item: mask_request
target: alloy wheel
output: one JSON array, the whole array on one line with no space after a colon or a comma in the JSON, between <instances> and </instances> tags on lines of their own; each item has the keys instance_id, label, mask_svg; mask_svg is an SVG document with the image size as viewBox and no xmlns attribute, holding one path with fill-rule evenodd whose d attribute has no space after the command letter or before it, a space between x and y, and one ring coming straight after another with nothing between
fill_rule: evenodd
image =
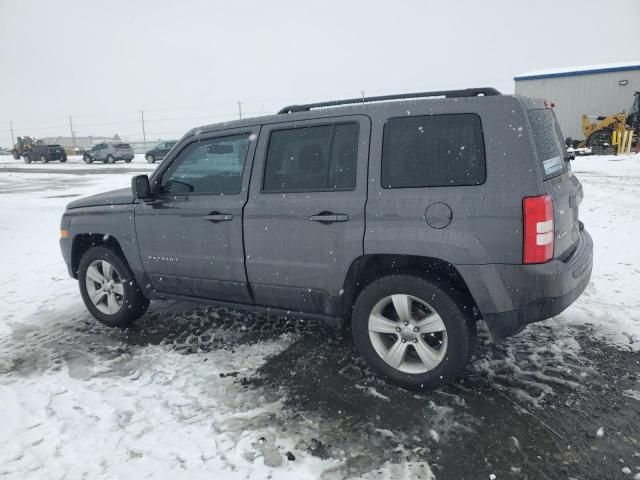
<instances>
[{"instance_id":1,"label":"alloy wheel","mask_svg":"<svg viewBox=\"0 0 640 480\"><path fill-rule=\"evenodd\" d=\"M122 279L112 264L104 260L94 260L87 269L85 281L88 295L93 305L101 312L108 315L115 315L122 307L124 299L124 288L122 283Z\"/></svg>"},{"instance_id":2,"label":"alloy wheel","mask_svg":"<svg viewBox=\"0 0 640 480\"><path fill-rule=\"evenodd\" d=\"M445 357L447 350L447 331L443 320L433 307L426 302L414 296L403 294L396 294L385 297L374 306L370 314L368 322L369 338L377 354L390 366L404 373L413 374L421 374L432 370L438 366Z\"/></svg>"}]
</instances>

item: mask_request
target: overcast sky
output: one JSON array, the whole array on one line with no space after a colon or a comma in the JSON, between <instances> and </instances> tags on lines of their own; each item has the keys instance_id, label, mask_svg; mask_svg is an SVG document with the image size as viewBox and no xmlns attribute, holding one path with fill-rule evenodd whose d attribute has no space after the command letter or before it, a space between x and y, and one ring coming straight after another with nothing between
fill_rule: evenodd
<instances>
[{"instance_id":1,"label":"overcast sky","mask_svg":"<svg viewBox=\"0 0 640 480\"><path fill-rule=\"evenodd\" d=\"M239 100L245 113L272 112L286 104L366 95L492 85L505 92L513 92L513 75L533 69L608 62L640 58L640 1L620 0L610 4L591 0L567 1L371 1L221 1L181 2L145 1L0 0L0 145L10 145L9 121L13 121L16 134L31 134L35 136L69 135L68 116L72 115L77 135L119 134L133 140L143 137L138 111L144 109L147 122L147 138L177 137L193 126L236 117Z\"/></svg>"}]
</instances>

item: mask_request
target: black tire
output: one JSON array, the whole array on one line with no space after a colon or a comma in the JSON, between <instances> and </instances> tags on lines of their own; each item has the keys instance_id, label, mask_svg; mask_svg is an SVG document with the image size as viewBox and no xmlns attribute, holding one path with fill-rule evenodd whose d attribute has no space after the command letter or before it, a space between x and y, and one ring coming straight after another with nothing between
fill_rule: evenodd
<instances>
[{"instance_id":1,"label":"black tire","mask_svg":"<svg viewBox=\"0 0 640 480\"><path fill-rule=\"evenodd\" d=\"M65 153L60 159L61 164L62 163L65 163L67 161L67 157Z\"/></svg>"},{"instance_id":2,"label":"black tire","mask_svg":"<svg viewBox=\"0 0 640 480\"><path fill-rule=\"evenodd\" d=\"M47 156L43 154L41 155L40 156L40 161L43 163L48 163L49 161L47 157L45 157Z\"/></svg>"},{"instance_id":3,"label":"black tire","mask_svg":"<svg viewBox=\"0 0 640 480\"><path fill-rule=\"evenodd\" d=\"M155 157L153 155L149 154L150 155L146 155L146 158L147 162L152 164L155 163Z\"/></svg>"},{"instance_id":4,"label":"black tire","mask_svg":"<svg viewBox=\"0 0 640 480\"><path fill-rule=\"evenodd\" d=\"M384 379L408 389L417 390L433 390L456 380L467 365L473 353L477 339L477 327L472 315L472 309L460 294L447 283L436 282L416 275L406 274L395 274L379 278L364 288L356 300L352 315L352 333L355 344L360 354L371 368ZM369 336L369 317L375 305L383 299L394 294L403 294L418 298L432 306L439 315L446 328L447 338L447 348L441 361L432 369L424 373L408 373L392 367L378 354Z\"/></svg>"},{"instance_id":5,"label":"black tire","mask_svg":"<svg viewBox=\"0 0 640 480\"><path fill-rule=\"evenodd\" d=\"M115 159L112 155L108 155L106 159L106 162L110 164L114 164L116 160Z\"/></svg>"},{"instance_id":6,"label":"black tire","mask_svg":"<svg viewBox=\"0 0 640 480\"><path fill-rule=\"evenodd\" d=\"M590 148L592 155L615 155L617 152L617 147L611 143L611 140L613 131L609 129L604 129L592 133L586 140L586 146Z\"/></svg>"},{"instance_id":7,"label":"black tire","mask_svg":"<svg viewBox=\"0 0 640 480\"><path fill-rule=\"evenodd\" d=\"M19 160L20 159L20 155L19 154L16 150L12 150L12 155L15 160Z\"/></svg>"},{"instance_id":8,"label":"black tire","mask_svg":"<svg viewBox=\"0 0 640 480\"><path fill-rule=\"evenodd\" d=\"M126 164L127 163L132 163L130 162L134 159L131 158L126 159L124 160Z\"/></svg>"},{"instance_id":9,"label":"black tire","mask_svg":"<svg viewBox=\"0 0 640 480\"><path fill-rule=\"evenodd\" d=\"M84 154L83 159L86 164L91 164L93 161L93 159L89 156Z\"/></svg>"},{"instance_id":10,"label":"black tire","mask_svg":"<svg viewBox=\"0 0 640 480\"><path fill-rule=\"evenodd\" d=\"M105 247L98 246L90 248L82 257L78 269L78 279L81 295L86 306L92 315L99 321L107 326L124 328L130 324L145 313L149 305L149 300L144 296L127 264L117 252ZM105 260L112 265L121 281L123 288L122 305L116 313L111 315L102 312L92 303L87 290L87 271L90 265L97 260Z\"/></svg>"},{"instance_id":11,"label":"black tire","mask_svg":"<svg viewBox=\"0 0 640 480\"><path fill-rule=\"evenodd\" d=\"M31 159L29 155L27 154L25 154L23 155L24 163L29 164L31 163Z\"/></svg>"},{"instance_id":12,"label":"black tire","mask_svg":"<svg viewBox=\"0 0 640 480\"><path fill-rule=\"evenodd\" d=\"M109 159L106 158L102 159L102 163L106 164L108 160Z\"/></svg>"}]
</instances>

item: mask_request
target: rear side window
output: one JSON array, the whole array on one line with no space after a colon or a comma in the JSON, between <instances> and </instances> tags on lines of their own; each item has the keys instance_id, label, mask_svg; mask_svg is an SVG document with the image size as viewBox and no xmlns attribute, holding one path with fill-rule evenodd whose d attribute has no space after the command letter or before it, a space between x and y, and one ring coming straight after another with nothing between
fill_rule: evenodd
<instances>
[{"instance_id":1,"label":"rear side window","mask_svg":"<svg viewBox=\"0 0 640 480\"><path fill-rule=\"evenodd\" d=\"M266 160L263 184L263 192L298 192L354 190L356 182L356 172L359 123L344 123L340 124L297 128L273 131L270 136Z\"/></svg>"},{"instance_id":2,"label":"rear side window","mask_svg":"<svg viewBox=\"0 0 640 480\"><path fill-rule=\"evenodd\" d=\"M529 122L531 126L538 159L542 162L545 175L545 178L550 178L563 173L564 169L563 153L561 139L552 109L545 109L528 110Z\"/></svg>"},{"instance_id":3,"label":"rear side window","mask_svg":"<svg viewBox=\"0 0 640 480\"><path fill-rule=\"evenodd\" d=\"M480 118L474 114L453 114L445 115L409 116L388 120L384 128L382 160L382 188L404 188L476 185L484 183L486 175L484 143Z\"/></svg>"},{"instance_id":4,"label":"rear side window","mask_svg":"<svg viewBox=\"0 0 640 480\"><path fill-rule=\"evenodd\" d=\"M120 144L115 144L115 148L120 149L127 149L131 148L129 144L123 143L118 143Z\"/></svg>"}]
</instances>

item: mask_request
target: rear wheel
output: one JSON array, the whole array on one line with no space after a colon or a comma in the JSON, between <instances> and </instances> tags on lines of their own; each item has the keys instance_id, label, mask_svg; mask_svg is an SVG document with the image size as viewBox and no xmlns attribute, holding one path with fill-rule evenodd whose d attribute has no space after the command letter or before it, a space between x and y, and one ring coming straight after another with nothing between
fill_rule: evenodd
<instances>
[{"instance_id":1,"label":"rear wheel","mask_svg":"<svg viewBox=\"0 0 640 480\"><path fill-rule=\"evenodd\" d=\"M46 155L42 154L41 156L40 154L40 161L43 163L48 163L48 157L47 159Z\"/></svg>"},{"instance_id":2,"label":"rear wheel","mask_svg":"<svg viewBox=\"0 0 640 480\"><path fill-rule=\"evenodd\" d=\"M146 155L146 159L148 163L155 163L155 159L153 155L149 154L150 155Z\"/></svg>"},{"instance_id":3,"label":"rear wheel","mask_svg":"<svg viewBox=\"0 0 640 480\"><path fill-rule=\"evenodd\" d=\"M373 370L385 379L409 389L428 390L437 388L453 381L459 376L469 361L474 350L477 336L476 327L465 304L457 295L429 280L415 275L398 274L383 277L366 286L356 300L352 317L352 331L354 340L359 352Z\"/></svg>"},{"instance_id":4,"label":"rear wheel","mask_svg":"<svg viewBox=\"0 0 640 480\"><path fill-rule=\"evenodd\" d=\"M107 163L113 164L115 163L115 159L112 155L108 155L106 159Z\"/></svg>"},{"instance_id":5,"label":"rear wheel","mask_svg":"<svg viewBox=\"0 0 640 480\"><path fill-rule=\"evenodd\" d=\"M133 158L127 158L123 161L125 161L125 163L131 163L132 159Z\"/></svg>"},{"instance_id":6,"label":"rear wheel","mask_svg":"<svg viewBox=\"0 0 640 480\"><path fill-rule=\"evenodd\" d=\"M86 164L91 164L93 160L90 156L84 154L83 159Z\"/></svg>"},{"instance_id":7,"label":"rear wheel","mask_svg":"<svg viewBox=\"0 0 640 480\"><path fill-rule=\"evenodd\" d=\"M67 157L65 153L60 159L61 164L62 163L65 163L67 161Z\"/></svg>"},{"instance_id":8,"label":"rear wheel","mask_svg":"<svg viewBox=\"0 0 640 480\"><path fill-rule=\"evenodd\" d=\"M81 259L78 271L79 286L84 303L92 315L103 324L113 327L125 327L144 314L148 307L149 301L142 293L129 267L116 252L108 248L98 246L92 248L85 253Z\"/></svg>"},{"instance_id":9,"label":"rear wheel","mask_svg":"<svg viewBox=\"0 0 640 480\"><path fill-rule=\"evenodd\" d=\"M12 150L12 155L15 160L19 160L20 159L20 155L16 149Z\"/></svg>"},{"instance_id":10,"label":"rear wheel","mask_svg":"<svg viewBox=\"0 0 640 480\"><path fill-rule=\"evenodd\" d=\"M29 155L28 154L24 154L23 158L24 162L24 163L29 164L31 163L31 159Z\"/></svg>"}]
</instances>

